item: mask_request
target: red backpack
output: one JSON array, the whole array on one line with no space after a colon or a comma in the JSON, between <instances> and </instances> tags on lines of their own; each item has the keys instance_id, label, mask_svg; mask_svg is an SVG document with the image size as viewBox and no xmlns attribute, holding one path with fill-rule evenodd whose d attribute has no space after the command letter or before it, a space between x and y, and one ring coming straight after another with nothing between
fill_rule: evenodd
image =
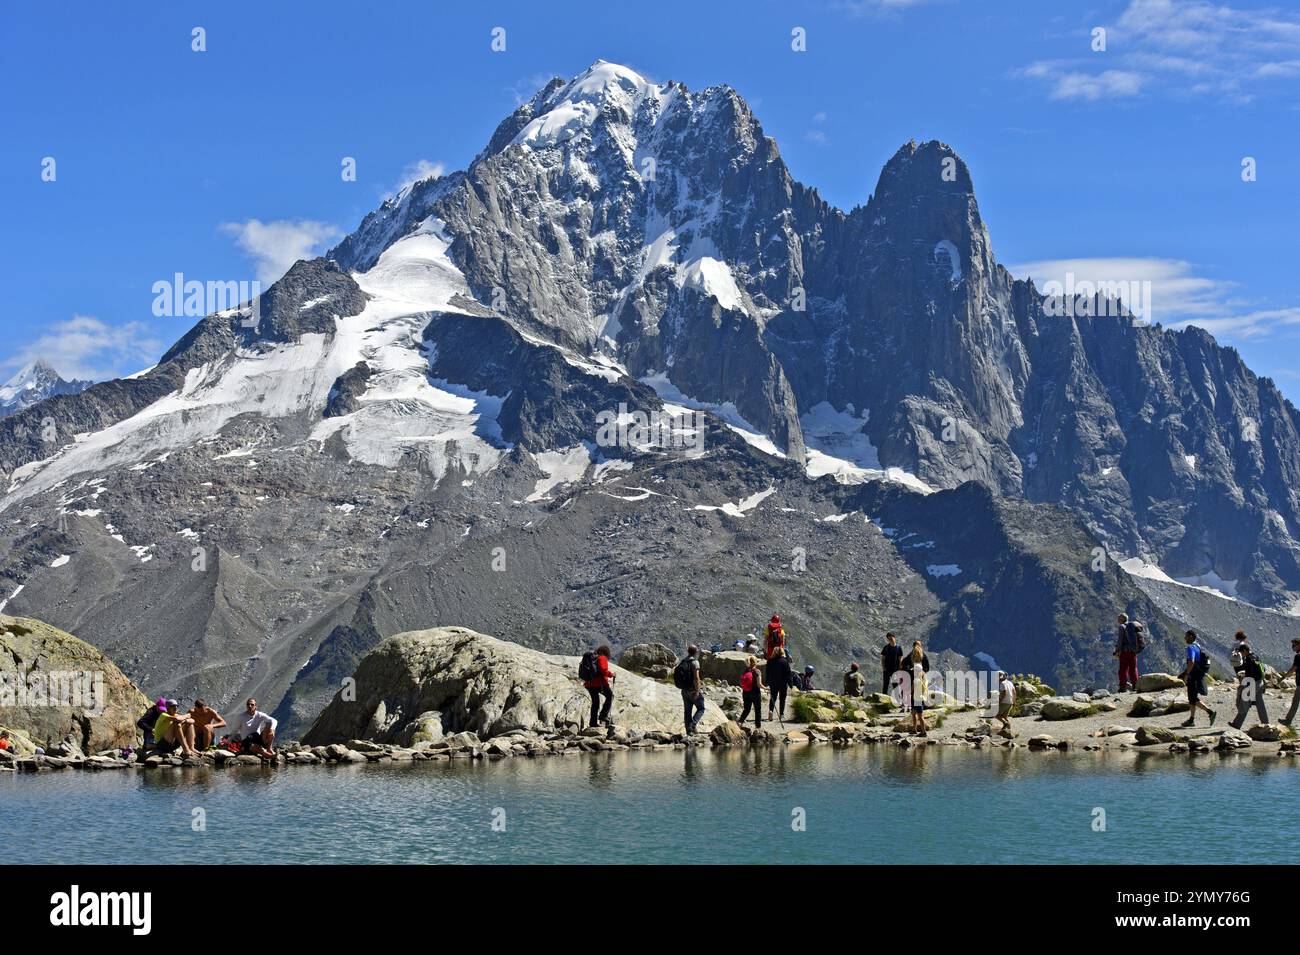
<instances>
[{"instance_id":1,"label":"red backpack","mask_svg":"<svg viewBox=\"0 0 1300 955\"><path fill-rule=\"evenodd\" d=\"M740 685L742 692L747 693L752 692L755 683L753 670L746 670L741 676L740 681Z\"/></svg>"}]
</instances>

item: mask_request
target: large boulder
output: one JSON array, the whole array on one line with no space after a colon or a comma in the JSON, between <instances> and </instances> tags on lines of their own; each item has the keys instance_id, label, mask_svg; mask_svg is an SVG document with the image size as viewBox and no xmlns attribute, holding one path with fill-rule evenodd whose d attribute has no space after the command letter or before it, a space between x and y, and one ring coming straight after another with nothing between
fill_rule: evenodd
<instances>
[{"instance_id":1,"label":"large boulder","mask_svg":"<svg viewBox=\"0 0 1300 955\"><path fill-rule=\"evenodd\" d=\"M700 655L701 665L701 675L703 679L711 679L739 685L741 675L747 668L750 654L743 651L730 650L716 653L702 651ZM761 671L765 668L765 661L760 653L755 658Z\"/></svg>"},{"instance_id":2,"label":"large boulder","mask_svg":"<svg viewBox=\"0 0 1300 955\"><path fill-rule=\"evenodd\" d=\"M1071 698L1053 698L1044 702L1041 711L1041 715L1044 720L1056 721L1080 718L1088 715L1093 711L1092 704L1075 700Z\"/></svg>"},{"instance_id":3,"label":"large boulder","mask_svg":"<svg viewBox=\"0 0 1300 955\"><path fill-rule=\"evenodd\" d=\"M1157 692L1184 687L1184 681L1180 678L1168 673L1160 672L1152 672L1139 676L1137 683L1137 692L1142 693Z\"/></svg>"},{"instance_id":4,"label":"large boulder","mask_svg":"<svg viewBox=\"0 0 1300 955\"><path fill-rule=\"evenodd\" d=\"M622 668L641 675L659 679L669 679L679 658L673 650L667 646L659 643L644 643L630 646L619 656L618 665Z\"/></svg>"},{"instance_id":5,"label":"large boulder","mask_svg":"<svg viewBox=\"0 0 1300 955\"><path fill-rule=\"evenodd\" d=\"M355 687L337 693L302 740L309 745L326 745L364 737L385 744L416 737L422 732L434 735L434 713L443 733L473 732L482 740L518 730L544 732L585 727L590 713L590 697L576 677L579 657L551 655L460 627L444 627L398 634L382 642L362 659L354 675ZM677 689L616 666L612 718L620 729L642 732L682 730L682 696ZM705 733L727 720L719 708L708 700L698 728Z\"/></svg>"},{"instance_id":6,"label":"large boulder","mask_svg":"<svg viewBox=\"0 0 1300 955\"><path fill-rule=\"evenodd\" d=\"M137 744L139 736L135 723L150 702L107 656L90 644L38 620L0 615L0 730L21 731L22 736L49 751L90 753Z\"/></svg>"}]
</instances>

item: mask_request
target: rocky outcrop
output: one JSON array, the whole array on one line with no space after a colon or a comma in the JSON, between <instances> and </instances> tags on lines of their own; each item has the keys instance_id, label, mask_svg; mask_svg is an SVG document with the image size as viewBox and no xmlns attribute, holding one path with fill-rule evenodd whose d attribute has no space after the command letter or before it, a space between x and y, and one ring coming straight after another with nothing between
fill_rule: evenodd
<instances>
[{"instance_id":1,"label":"rocky outcrop","mask_svg":"<svg viewBox=\"0 0 1300 955\"><path fill-rule=\"evenodd\" d=\"M0 615L0 728L18 732L28 740L49 750L67 743L67 748L83 754L135 744L139 735L135 723L150 702L102 652L71 635L37 620Z\"/></svg>"},{"instance_id":2,"label":"rocky outcrop","mask_svg":"<svg viewBox=\"0 0 1300 955\"><path fill-rule=\"evenodd\" d=\"M1137 692L1142 693L1158 692L1183 687L1185 682L1180 678L1168 673L1152 672L1140 675L1137 684Z\"/></svg>"},{"instance_id":3,"label":"rocky outcrop","mask_svg":"<svg viewBox=\"0 0 1300 955\"><path fill-rule=\"evenodd\" d=\"M679 658L671 648L659 643L634 644L624 650L618 659L619 666L640 675L662 680L670 678L673 670Z\"/></svg>"},{"instance_id":4,"label":"rocky outcrop","mask_svg":"<svg viewBox=\"0 0 1300 955\"><path fill-rule=\"evenodd\" d=\"M590 697L576 677L578 658L547 654L456 626L398 634L382 642L362 660L355 673L355 699L347 686L337 694L304 737L306 744L323 745L364 738L385 744L399 740L418 741L422 728L436 712L443 733L473 732L482 740L517 731L538 732L585 726L589 716ZM678 730L683 722L683 705L679 690L615 666L613 721L620 729L641 732ZM698 729L706 733L726 719L715 705L708 704Z\"/></svg>"}]
</instances>

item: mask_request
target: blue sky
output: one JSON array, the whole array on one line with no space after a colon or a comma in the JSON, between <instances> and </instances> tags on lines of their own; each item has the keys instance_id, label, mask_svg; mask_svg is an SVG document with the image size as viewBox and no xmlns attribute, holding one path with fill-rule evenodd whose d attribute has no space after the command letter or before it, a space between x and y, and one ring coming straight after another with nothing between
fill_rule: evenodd
<instances>
[{"instance_id":1,"label":"blue sky","mask_svg":"<svg viewBox=\"0 0 1300 955\"><path fill-rule=\"evenodd\" d=\"M1300 10L1251 3L1149 0L1083 3L1012 0L860 0L852 2L491 3L464 10L445 3L236 3L204 6L169 3L5 5L0 14L0 273L7 293L0 308L0 381L26 361L43 355L67 377L107 377L148 367L194 320L153 316L153 284L178 272L196 280L272 279L295 258L321 252L418 169L463 169L503 117L552 75L572 76L598 58L624 63L656 81L681 80L694 89L726 82L741 91L797 176L843 209L867 201L883 163L908 138L944 140L967 161L998 259L1020 273L1152 281L1152 317L1169 325L1194 320L1239 349L1295 401L1300 392L1300 273L1293 262L1300 211ZM339 166L345 155L357 159L357 182L343 182ZM491 50L492 29L505 28L506 51ZM791 50L793 28L806 30L807 50ZM193 28L206 30L206 52L192 51ZM1246 156L1256 161L1256 181L1241 179ZM1105 28L1105 51L1093 50L1097 27ZM54 159L54 181L43 181L46 157Z\"/></svg>"}]
</instances>

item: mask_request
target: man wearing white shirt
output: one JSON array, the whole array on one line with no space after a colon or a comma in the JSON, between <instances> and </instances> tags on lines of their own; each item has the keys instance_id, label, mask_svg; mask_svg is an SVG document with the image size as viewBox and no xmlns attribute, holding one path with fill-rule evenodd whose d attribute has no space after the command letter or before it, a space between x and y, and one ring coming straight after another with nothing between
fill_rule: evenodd
<instances>
[{"instance_id":1,"label":"man wearing white shirt","mask_svg":"<svg viewBox=\"0 0 1300 955\"><path fill-rule=\"evenodd\" d=\"M999 671L998 675L999 687L999 703L996 718L1002 725L999 735L1009 739L1015 736L1011 722L1011 711L1015 703L1016 694L1014 685L1006 673Z\"/></svg>"},{"instance_id":2,"label":"man wearing white shirt","mask_svg":"<svg viewBox=\"0 0 1300 955\"><path fill-rule=\"evenodd\" d=\"M273 757L276 755L273 745L278 722L273 718L257 709L257 701L251 698L247 700L245 713L235 721L236 736L241 740L243 750L259 756Z\"/></svg>"}]
</instances>

